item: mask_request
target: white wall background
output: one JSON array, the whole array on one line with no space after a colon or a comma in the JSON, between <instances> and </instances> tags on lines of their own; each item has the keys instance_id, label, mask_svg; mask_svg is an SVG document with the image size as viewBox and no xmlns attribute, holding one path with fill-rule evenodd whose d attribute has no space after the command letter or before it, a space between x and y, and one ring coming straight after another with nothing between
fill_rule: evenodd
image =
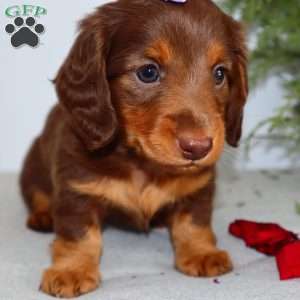
<instances>
[{"instance_id":1,"label":"white wall background","mask_svg":"<svg viewBox=\"0 0 300 300\"><path fill-rule=\"evenodd\" d=\"M41 37L41 43L39 47L33 49L27 46L16 49L12 47L9 41L9 36L4 30L6 24L12 21L4 15L5 8L14 5L23 5L24 1L0 0L0 7L0 105L0 171L18 171L21 166L22 160L32 140L41 130L47 113L56 100L54 89L50 81L55 75L60 65L67 54L74 40L76 29L76 22L95 7L107 1L96 0L56 1L52 0L26 1L26 4L37 5L47 8L48 14L38 20L45 25L46 31ZM282 94L275 81L271 81L267 86L252 95L246 110L245 135L260 120L271 114L280 101ZM252 161L246 163L241 159L237 159L237 166L250 168L281 167L287 166L285 161L278 161L276 153L265 153L259 148L253 152Z\"/></svg>"}]
</instances>

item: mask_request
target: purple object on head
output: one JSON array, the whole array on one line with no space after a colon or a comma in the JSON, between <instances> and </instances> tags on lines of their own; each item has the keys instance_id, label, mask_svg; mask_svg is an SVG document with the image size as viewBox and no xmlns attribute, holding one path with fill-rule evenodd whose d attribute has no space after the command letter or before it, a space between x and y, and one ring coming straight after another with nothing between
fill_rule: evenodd
<instances>
[{"instance_id":1,"label":"purple object on head","mask_svg":"<svg viewBox=\"0 0 300 300\"><path fill-rule=\"evenodd\" d=\"M163 0L166 2L178 3L182 3L182 4L187 2L187 0Z\"/></svg>"}]
</instances>

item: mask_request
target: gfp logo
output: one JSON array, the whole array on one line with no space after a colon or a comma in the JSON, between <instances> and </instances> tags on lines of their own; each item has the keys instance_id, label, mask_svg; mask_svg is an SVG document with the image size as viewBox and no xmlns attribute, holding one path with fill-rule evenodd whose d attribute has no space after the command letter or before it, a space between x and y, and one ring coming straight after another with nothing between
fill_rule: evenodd
<instances>
[{"instance_id":1,"label":"gfp logo","mask_svg":"<svg viewBox=\"0 0 300 300\"><path fill-rule=\"evenodd\" d=\"M36 19L47 14L47 10L41 6L25 5L17 5L9 7L4 11L6 16L13 19L13 21L5 26L5 31L11 36L10 40L13 47L17 48L23 45L27 45L32 47L36 47L38 45L40 40L39 35L44 33L45 29L44 25L36 21Z\"/></svg>"}]
</instances>

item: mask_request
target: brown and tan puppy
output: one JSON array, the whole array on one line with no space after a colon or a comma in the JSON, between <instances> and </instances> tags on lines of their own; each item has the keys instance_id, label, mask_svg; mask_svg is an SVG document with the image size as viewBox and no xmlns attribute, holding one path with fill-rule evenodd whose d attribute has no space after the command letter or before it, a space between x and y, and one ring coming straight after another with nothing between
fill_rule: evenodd
<instances>
[{"instance_id":1,"label":"brown and tan puppy","mask_svg":"<svg viewBox=\"0 0 300 300\"><path fill-rule=\"evenodd\" d=\"M29 210L28 227L40 231L55 231L56 237L52 247L52 266L44 272L40 289L49 294L60 297L73 297L96 289L100 282L99 263L102 251L102 227L108 223L144 231L156 225L167 225L174 248L176 268L187 275L196 276L213 276L225 273L233 269L228 253L217 248L211 225L211 217L215 177L215 164L221 153L226 140L231 146L237 146L241 133L243 110L247 95L246 52L243 34L240 24L221 12L210 0L189 0L183 5L157 0L121 0L103 6L82 21L78 37L69 55L60 70L55 81L59 102L50 113L44 130L34 143L26 159L21 177L21 188Z\"/></svg>"}]
</instances>

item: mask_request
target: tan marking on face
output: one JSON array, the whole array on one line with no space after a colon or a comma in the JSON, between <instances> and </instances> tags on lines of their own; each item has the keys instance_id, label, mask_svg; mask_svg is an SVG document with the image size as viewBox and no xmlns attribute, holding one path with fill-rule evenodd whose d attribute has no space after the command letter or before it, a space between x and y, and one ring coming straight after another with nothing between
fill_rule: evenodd
<instances>
[{"instance_id":1,"label":"tan marking on face","mask_svg":"<svg viewBox=\"0 0 300 300\"><path fill-rule=\"evenodd\" d=\"M216 41L213 42L212 41L208 47L207 54L207 60L210 67L212 67L217 64L223 62L227 62L227 58L226 51L223 44Z\"/></svg>"},{"instance_id":2,"label":"tan marking on face","mask_svg":"<svg viewBox=\"0 0 300 300\"><path fill-rule=\"evenodd\" d=\"M209 182L213 175L211 171L206 171L199 175L191 175L179 176L176 178L163 183L147 182L148 181L141 182L141 177L134 174L135 170L129 180L119 180L108 178L103 178L85 183L73 181L69 183L72 189L80 193L89 195L99 197L100 201L107 201L118 207L125 209L130 212L136 214L141 220L146 219L148 222L151 218L159 209L168 204L173 203L180 198L190 194L203 187ZM137 176L140 179L136 180Z\"/></svg>"},{"instance_id":3,"label":"tan marking on face","mask_svg":"<svg viewBox=\"0 0 300 300\"><path fill-rule=\"evenodd\" d=\"M158 162L174 166L188 164L181 156L177 149L175 133L176 123L169 119L162 116L161 105L152 104L150 105L139 107L124 103L121 103L122 119L122 125L126 132L126 144L132 146L138 153L142 153L146 156ZM172 111L173 107L171 107L172 101L168 107Z\"/></svg>"},{"instance_id":4,"label":"tan marking on face","mask_svg":"<svg viewBox=\"0 0 300 300\"><path fill-rule=\"evenodd\" d=\"M190 276L203 276L207 277L220 275L229 272L232 268L232 264L229 256L226 251L219 250L216 246L216 241L215 236L210 225L200 226L194 223L190 214L178 214L173 217L170 231L175 252L175 264L178 270Z\"/></svg>"},{"instance_id":5,"label":"tan marking on face","mask_svg":"<svg viewBox=\"0 0 300 300\"><path fill-rule=\"evenodd\" d=\"M212 165L216 163L220 157L223 151L225 142L225 130L224 123L221 116L219 115L213 119L213 121L215 125L212 131L213 143L213 148L209 154L203 159L199 161L199 165L203 166L207 166Z\"/></svg>"},{"instance_id":6,"label":"tan marking on face","mask_svg":"<svg viewBox=\"0 0 300 300\"><path fill-rule=\"evenodd\" d=\"M44 272L41 284L41 290L49 294L66 298L75 297L93 290L98 287L100 280L100 275L98 270L98 266L102 250L102 239L99 229L95 227L90 227L87 231L84 237L76 241L71 241L58 237L54 242L52 246L52 266Z\"/></svg>"},{"instance_id":7,"label":"tan marking on face","mask_svg":"<svg viewBox=\"0 0 300 300\"><path fill-rule=\"evenodd\" d=\"M156 41L151 47L145 50L145 56L156 61L160 64L163 65L167 65L170 61L172 57L172 52L171 48L169 44L166 40L161 39L161 40Z\"/></svg>"}]
</instances>

